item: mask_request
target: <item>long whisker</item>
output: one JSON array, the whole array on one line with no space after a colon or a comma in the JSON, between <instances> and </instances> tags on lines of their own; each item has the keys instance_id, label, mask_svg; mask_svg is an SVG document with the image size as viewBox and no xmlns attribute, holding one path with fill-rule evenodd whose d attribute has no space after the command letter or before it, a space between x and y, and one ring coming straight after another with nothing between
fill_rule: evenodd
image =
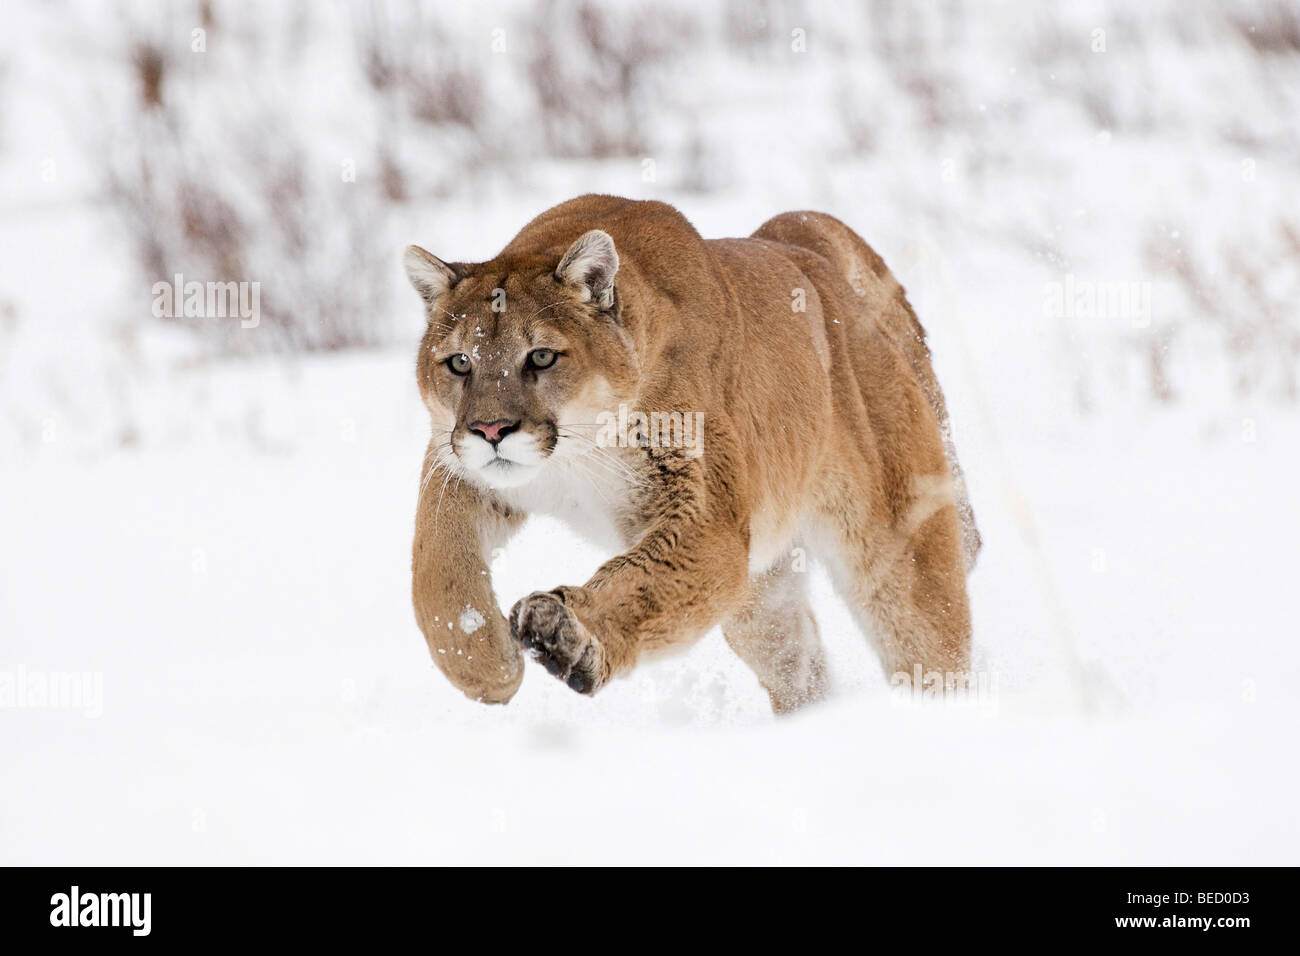
<instances>
[{"instance_id":1,"label":"long whisker","mask_svg":"<svg viewBox=\"0 0 1300 956\"><path fill-rule=\"evenodd\" d=\"M450 467L447 462L440 460L432 463L429 467L422 481L417 499L417 510L423 499L425 493L435 475L440 471L450 471Z\"/></svg>"},{"instance_id":2,"label":"long whisker","mask_svg":"<svg viewBox=\"0 0 1300 956\"><path fill-rule=\"evenodd\" d=\"M544 311L564 304L564 300L561 300L541 308L536 311L529 316L529 320Z\"/></svg>"},{"instance_id":3,"label":"long whisker","mask_svg":"<svg viewBox=\"0 0 1300 956\"><path fill-rule=\"evenodd\" d=\"M431 442L424 459L424 465L428 469L422 480L417 500L417 510L420 506L425 493L435 475L440 471L452 472L451 457L453 450L450 439L437 443ZM452 429L446 428L445 434L450 435Z\"/></svg>"},{"instance_id":4,"label":"long whisker","mask_svg":"<svg viewBox=\"0 0 1300 956\"><path fill-rule=\"evenodd\" d=\"M442 500L449 483L455 475L454 471L448 467L446 476L443 481L435 508L434 524L434 528L437 528Z\"/></svg>"},{"instance_id":5,"label":"long whisker","mask_svg":"<svg viewBox=\"0 0 1300 956\"><path fill-rule=\"evenodd\" d=\"M606 470L616 475L631 484L640 487L646 484L646 479L624 462L615 457L607 448L581 434L570 432L566 434L566 429L558 429L559 436L575 439L586 443L588 447L586 452L591 461L607 466Z\"/></svg>"},{"instance_id":6,"label":"long whisker","mask_svg":"<svg viewBox=\"0 0 1300 956\"><path fill-rule=\"evenodd\" d=\"M620 483L625 489L639 489L645 487L642 483L632 480L625 475L611 469L608 464L598 457L593 456L570 459L573 463L582 465L588 475L599 474L607 479L612 479Z\"/></svg>"},{"instance_id":7,"label":"long whisker","mask_svg":"<svg viewBox=\"0 0 1300 956\"><path fill-rule=\"evenodd\" d=\"M601 488L601 483L598 477L587 466L591 461L578 458L568 459L569 464L573 465L576 469L589 479L591 487L606 506L613 510L617 508Z\"/></svg>"},{"instance_id":8,"label":"long whisker","mask_svg":"<svg viewBox=\"0 0 1300 956\"><path fill-rule=\"evenodd\" d=\"M622 467L627 468L630 473L630 467L614 459L612 455L605 446L589 437L577 432L574 432L565 427L557 429L557 433L562 437L572 438L586 443L592 450L604 453Z\"/></svg>"}]
</instances>

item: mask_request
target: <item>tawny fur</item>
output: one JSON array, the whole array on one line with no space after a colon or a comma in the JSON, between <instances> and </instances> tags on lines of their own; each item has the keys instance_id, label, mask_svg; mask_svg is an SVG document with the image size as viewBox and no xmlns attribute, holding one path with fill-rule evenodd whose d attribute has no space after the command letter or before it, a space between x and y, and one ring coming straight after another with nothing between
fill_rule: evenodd
<instances>
[{"instance_id":1,"label":"tawny fur","mask_svg":"<svg viewBox=\"0 0 1300 956\"><path fill-rule=\"evenodd\" d=\"M413 562L415 612L437 666L470 698L507 702L522 681L524 650L577 690L591 694L650 655L686 646L717 625L783 713L825 695L825 663L801 568L805 547L826 562L839 591L876 647L886 673L960 673L969 669L971 631L965 579L980 544L922 328L896 280L869 246L838 219L816 212L783 213L746 238L704 241L680 213L667 204L588 194L538 215L489 263L448 265L419 249L408 251L407 268L425 301L429 324L417 361L419 386L434 425L417 507ZM617 553L586 582L525 596L503 617L492 590L489 558L533 511L553 514ZM703 454L672 447L621 447L597 440L597 423L622 405L643 412L703 413ZM471 424L496 422L513 426L495 449ZM545 370L528 364L538 348L559 355ZM447 363L462 354L469 373L457 375Z\"/></svg>"}]
</instances>

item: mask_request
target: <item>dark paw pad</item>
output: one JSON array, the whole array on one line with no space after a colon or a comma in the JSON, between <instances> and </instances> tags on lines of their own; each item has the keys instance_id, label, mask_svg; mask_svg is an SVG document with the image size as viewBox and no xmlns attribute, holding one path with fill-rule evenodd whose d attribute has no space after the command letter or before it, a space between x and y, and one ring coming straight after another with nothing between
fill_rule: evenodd
<instances>
[{"instance_id":1,"label":"dark paw pad","mask_svg":"<svg viewBox=\"0 0 1300 956\"><path fill-rule=\"evenodd\" d=\"M512 636L550 673L581 693L591 694L601 685L602 656L600 646L588 633L570 610L556 594L547 592L536 592L518 601L511 611L509 621Z\"/></svg>"}]
</instances>

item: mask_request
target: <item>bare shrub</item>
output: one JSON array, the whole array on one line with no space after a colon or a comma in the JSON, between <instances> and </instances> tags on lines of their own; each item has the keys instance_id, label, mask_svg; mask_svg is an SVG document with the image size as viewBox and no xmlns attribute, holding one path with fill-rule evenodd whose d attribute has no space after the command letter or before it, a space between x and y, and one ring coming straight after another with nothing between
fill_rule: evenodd
<instances>
[{"instance_id":1,"label":"bare shrub","mask_svg":"<svg viewBox=\"0 0 1300 956\"><path fill-rule=\"evenodd\" d=\"M138 309L149 312L154 283L171 283L178 273L186 282L257 283L260 309L255 326L245 327L237 317L163 318L197 332L219 352L240 353L317 350L373 345L385 341L392 327L386 323L391 251L384 243L388 210L404 188L400 172L378 163L379 174L350 181L339 174L337 163L321 162L312 131L295 125L292 101L226 97L233 70L254 59L237 34L221 36L216 45L229 60L207 52L183 85L168 93L179 53L159 41L146 24L129 24L115 66L135 76L136 99L95 135L109 200L135 251L142 282ZM216 32L222 18L206 3L194 16Z\"/></svg>"},{"instance_id":2,"label":"bare shrub","mask_svg":"<svg viewBox=\"0 0 1300 956\"><path fill-rule=\"evenodd\" d=\"M131 56L138 82L139 95L142 106L146 109L159 108L163 102L163 84L168 64L164 50L159 44L150 40L141 40L134 44Z\"/></svg>"},{"instance_id":3,"label":"bare shrub","mask_svg":"<svg viewBox=\"0 0 1300 956\"><path fill-rule=\"evenodd\" d=\"M1262 2L1238 4L1225 11L1224 15L1229 23L1253 49L1260 53L1272 55L1294 55L1300 52L1300 8L1293 3L1265 1Z\"/></svg>"},{"instance_id":4,"label":"bare shrub","mask_svg":"<svg viewBox=\"0 0 1300 956\"><path fill-rule=\"evenodd\" d=\"M588 2L569 4L549 0L538 8L527 29L537 40L528 64L528 77L539 104L546 149L555 156L597 158L637 155L649 150L652 124L651 103L660 103L666 97L655 81L680 53L699 26L678 10L652 3L616 11Z\"/></svg>"},{"instance_id":5,"label":"bare shrub","mask_svg":"<svg viewBox=\"0 0 1300 956\"><path fill-rule=\"evenodd\" d=\"M395 21L384 6L373 6L357 25L357 44L365 75L371 87L385 98L400 98L407 113L417 121L434 126L454 124L473 131L479 128L485 113L486 94L480 58L461 57L457 53L457 44L436 21L436 10L428 13L422 5L408 7L400 20Z\"/></svg>"},{"instance_id":6,"label":"bare shrub","mask_svg":"<svg viewBox=\"0 0 1300 956\"><path fill-rule=\"evenodd\" d=\"M949 65L955 39L961 32L964 13L960 8L919 7L890 0L872 0L869 6L872 28L868 41L875 54L890 73L896 86L911 99L915 112L928 132L934 134L953 126L966 110L958 92L961 84Z\"/></svg>"},{"instance_id":7,"label":"bare shrub","mask_svg":"<svg viewBox=\"0 0 1300 956\"><path fill-rule=\"evenodd\" d=\"M1195 255L1181 243L1162 234L1148 238L1144 252L1146 263L1156 273L1174 279L1185 295L1189 322L1207 324L1220 332L1236 393L1246 396L1262 391L1291 403L1300 398L1300 320L1293 307L1300 295L1300 227L1293 221L1278 217L1263 235L1220 240L1209 259Z\"/></svg>"},{"instance_id":8,"label":"bare shrub","mask_svg":"<svg viewBox=\"0 0 1300 956\"><path fill-rule=\"evenodd\" d=\"M727 0L722 12L723 34L731 53L759 59L764 54L771 54L777 45L785 41L784 29L786 22L800 20L802 12L788 3L781 3L776 0Z\"/></svg>"}]
</instances>

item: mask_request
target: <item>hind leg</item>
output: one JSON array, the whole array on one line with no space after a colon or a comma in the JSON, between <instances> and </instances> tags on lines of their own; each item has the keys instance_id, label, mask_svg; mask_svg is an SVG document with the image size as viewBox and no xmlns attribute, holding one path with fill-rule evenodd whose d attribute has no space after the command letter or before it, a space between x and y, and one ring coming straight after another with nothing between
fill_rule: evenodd
<instances>
[{"instance_id":1,"label":"hind leg","mask_svg":"<svg viewBox=\"0 0 1300 956\"><path fill-rule=\"evenodd\" d=\"M857 509L851 507L823 514L828 562L836 588L874 644L886 676L893 682L904 674L909 682L915 680L918 668L923 676L940 675L945 687L968 679L971 655L971 626L960 520L948 476L937 476L927 489L925 481L903 520L885 529Z\"/></svg>"},{"instance_id":2,"label":"hind leg","mask_svg":"<svg viewBox=\"0 0 1300 956\"><path fill-rule=\"evenodd\" d=\"M827 690L826 664L817 625L811 611L807 591L807 575L782 566L751 578L750 594L743 608L722 624L723 633L729 645L754 673L771 698L773 709L778 714L787 713L824 697Z\"/></svg>"}]
</instances>

